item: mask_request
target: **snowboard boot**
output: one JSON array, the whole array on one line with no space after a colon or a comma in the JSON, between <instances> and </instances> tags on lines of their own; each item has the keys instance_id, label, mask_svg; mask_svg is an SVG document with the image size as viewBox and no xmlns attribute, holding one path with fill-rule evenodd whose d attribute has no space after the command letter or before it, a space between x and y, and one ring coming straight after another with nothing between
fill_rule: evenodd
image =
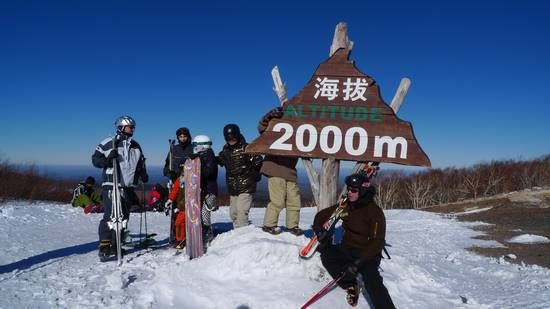
<instances>
[{"instance_id":1,"label":"snowboard boot","mask_svg":"<svg viewBox=\"0 0 550 309\"><path fill-rule=\"evenodd\" d=\"M203 242L205 246L211 242L214 238L214 234L212 229L211 226L203 226Z\"/></svg>"},{"instance_id":2,"label":"snowboard boot","mask_svg":"<svg viewBox=\"0 0 550 309\"><path fill-rule=\"evenodd\" d=\"M178 250L182 250L186 245L186 241L185 240L178 242L176 241L173 246L174 248Z\"/></svg>"},{"instance_id":3,"label":"snowboard boot","mask_svg":"<svg viewBox=\"0 0 550 309\"><path fill-rule=\"evenodd\" d=\"M278 226L272 227L263 226L262 229L265 232L269 233L273 235L277 235L283 232L282 231Z\"/></svg>"},{"instance_id":4,"label":"snowboard boot","mask_svg":"<svg viewBox=\"0 0 550 309\"><path fill-rule=\"evenodd\" d=\"M300 236L304 234L303 230L301 229L297 226L289 229L286 230L290 233L296 236Z\"/></svg>"},{"instance_id":5,"label":"snowboard boot","mask_svg":"<svg viewBox=\"0 0 550 309\"><path fill-rule=\"evenodd\" d=\"M348 304L353 307L355 308L357 306L359 295L359 288L357 284L354 285L346 289L347 294L346 299Z\"/></svg>"}]
</instances>

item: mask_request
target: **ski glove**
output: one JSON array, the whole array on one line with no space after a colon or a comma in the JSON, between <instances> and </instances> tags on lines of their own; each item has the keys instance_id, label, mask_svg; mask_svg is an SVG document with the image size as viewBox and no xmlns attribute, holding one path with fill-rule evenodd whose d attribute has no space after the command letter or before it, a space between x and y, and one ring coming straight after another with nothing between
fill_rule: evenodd
<instances>
[{"instance_id":1,"label":"ski glove","mask_svg":"<svg viewBox=\"0 0 550 309\"><path fill-rule=\"evenodd\" d=\"M193 153L189 155L189 159L193 160L198 157L199 157L199 154L197 153Z\"/></svg>"},{"instance_id":2,"label":"ski glove","mask_svg":"<svg viewBox=\"0 0 550 309\"><path fill-rule=\"evenodd\" d=\"M118 156L118 151L115 149L113 149L106 158L107 160L107 167L113 167L113 159L117 158Z\"/></svg>"},{"instance_id":3,"label":"ski glove","mask_svg":"<svg viewBox=\"0 0 550 309\"><path fill-rule=\"evenodd\" d=\"M165 215L168 215L170 210L172 209L173 205L173 201L169 199L168 199L165 204L164 206L165 208Z\"/></svg>"},{"instance_id":4,"label":"ski glove","mask_svg":"<svg viewBox=\"0 0 550 309\"><path fill-rule=\"evenodd\" d=\"M264 121L265 121L269 122L271 119L276 118L281 118L283 115L283 107L277 107L268 112L264 117Z\"/></svg>"},{"instance_id":5,"label":"ski glove","mask_svg":"<svg viewBox=\"0 0 550 309\"><path fill-rule=\"evenodd\" d=\"M356 259L353 263L349 265L346 271L346 276L353 277L353 278L357 277L357 276L362 265L360 264L362 264L360 259Z\"/></svg>"},{"instance_id":6,"label":"ski glove","mask_svg":"<svg viewBox=\"0 0 550 309\"><path fill-rule=\"evenodd\" d=\"M331 242L332 240L332 232L326 230L322 227L317 225L313 225L312 228L317 237L317 240L322 244L327 244Z\"/></svg>"}]
</instances>

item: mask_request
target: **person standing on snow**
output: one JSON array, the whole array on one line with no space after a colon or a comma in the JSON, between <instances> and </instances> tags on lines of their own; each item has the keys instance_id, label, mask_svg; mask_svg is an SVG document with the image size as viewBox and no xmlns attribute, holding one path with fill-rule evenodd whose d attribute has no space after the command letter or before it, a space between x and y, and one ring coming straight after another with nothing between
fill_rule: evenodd
<instances>
[{"instance_id":1,"label":"person standing on snow","mask_svg":"<svg viewBox=\"0 0 550 309\"><path fill-rule=\"evenodd\" d=\"M140 180L144 183L148 182L148 175L146 171L145 159L141 147L133 138L133 136L136 124L133 118L129 116L121 116L115 121L116 135L103 140L97 147L92 157L93 166L103 169L102 195L104 215L99 224L99 255L101 259L105 258L116 253L116 239L114 229L110 228L112 207L113 173L116 168L122 198L123 228L121 235L123 235L129 218L129 210L130 206L139 202L138 198L134 190ZM113 166L113 159L116 159L116 166Z\"/></svg>"},{"instance_id":2,"label":"person standing on snow","mask_svg":"<svg viewBox=\"0 0 550 309\"><path fill-rule=\"evenodd\" d=\"M286 227L289 232L297 236L303 235L303 231L298 226L300 215L301 203L300 192L297 183L297 172L296 165L298 161L297 157L266 155L261 169L261 173L268 177L268 188L270 201L267 206L264 217L262 230L275 235L279 234L283 231L277 226L279 215L282 209L286 208ZM258 125L258 130L261 135L267 128L269 121L274 118L281 118L283 114L282 107L277 107L263 116Z\"/></svg>"},{"instance_id":3,"label":"person standing on snow","mask_svg":"<svg viewBox=\"0 0 550 309\"><path fill-rule=\"evenodd\" d=\"M201 164L201 175L200 179L201 197L201 212L203 240L206 243L210 242L214 236L211 224L211 212L217 210L216 199L218 193L217 180L218 168L215 155L212 149L212 143L210 137L203 135L198 135L193 140L192 144L193 148L193 152L188 158L193 159L199 157ZM177 201L177 216L181 216L180 220L175 220L185 222L184 212L185 208L185 197L182 182L182 178L184 171L182 170L180 177L176 178L174 183L168 200L164 207L169 210L174 206L174 202ZM185 240L185 236L178 236L178 233L185 233L183 228L177 224L175 229L181 229L176 232L176 239L180 241L174 244L179 247L183 247L183 240Z\"/></svg>"},{"instance_id":4,"label":"person standing on snow","mask_svg":"<svg viewBox=\"0 0 550 309\"><path fill-rule=\"evenodd\" d=\"M163 175L169 178L173 183L179 175L180 166L184 164L187 159L193 152L193 148L191 144L191 135L189 129L185 127L177 129L176 134L178 144L174 145L172 142L169 152L166 157L165 164L163 170Z\"/></svg>"},{"instance_id":5,"label":"person standing on snow","mask_svg":"<svg viewBox=\"0 0 550 309\"><path fill-rule=\"evenodd\" d=\"M349 175L345 180L347 187L347 199L344 212L341 217L344 231L341 244L335 245L331 244L333 231L326 231L321 226L327 221L338 205L333 206L320 211L315 217L313 227L320 243L321 262L333 278L345 275L338 282L339 286L347 291L347 302L354 307L358 303L359 291L356 276L361 273L364 285L376 309L395 308L389 293L383 283L383 279L378 271L385 243L386 222L383 212L374 201L376 191L374 187L370 186L369 177L362 173Z\"/></svg>"},{"instance_id":6,"label":"person standing on snow","mask_svg":"<svg viewBox=\"0 0 550 309\"><path fill-rule=\"evenodd\" d=\"M218 164L226 168L226 183L230 196L230 215L234 228L242 227L249 224L249 211L253 204L254 196L256 189L256 184L260 177L259 171L262 163L262 156L250 154L244 152L247 145L246 140L240 132L240 128L235 124L227 124L223 129L223 133L226 143L218 156Z\"/></svg>"}]
</instances>

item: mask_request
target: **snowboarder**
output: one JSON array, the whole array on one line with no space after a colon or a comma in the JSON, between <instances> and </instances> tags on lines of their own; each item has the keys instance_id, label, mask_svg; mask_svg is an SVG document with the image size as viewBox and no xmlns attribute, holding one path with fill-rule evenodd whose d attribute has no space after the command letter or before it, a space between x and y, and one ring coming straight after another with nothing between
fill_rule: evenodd
<instances>
[{"instance_id":1,"label":"snowboarder","mask_svg":"<svg viewBox=\"0 0 550 309\"><path fill-rule=\"evenodd\" d=\"M72 203L71 201L73 207L80 207L84 208L84 213L97 213L102 212L101 200L101 196L95 191L94 187L95 183L95 178L89 175L84 182L83 180L74 191L73 196Z\"/></svg>"},{"instance_id":2,"label":"snowboarder","mask_svg":"<svg viewBox=\"0 0 550 309\"><path fill-rule=\"evenodd\" d=\"M214 236L211 226L211 212L217 210L216 199L218 193L217 180L218 168L215 155L212 149L212 143L210 137L203 135L198 135L193 140L192 144L193 148L193 152L188 158L193 159L199 156L201 163L201 212L203 241L206 243L210 242ZM185 200L183 186L183 170L181 176L176 178L170 193L169 198L165 205L166 210L176 207L175 211L177 224L175 224L176 243L172 244L178 247L183 247L183 241L185 238L185 215Z\"/></svg>"},{"instance_id":3,"label":"snowboarder","mask_svg":"<svg viewBox=\"0 0 550 309\"><path fill-rule=\"evenodd\" d=\"M163 169L163 175L169 178L173 182L179 176L180 166L182 166L190 155L193 153L193 148L191 144L191 135L189 129L185 127L183 127L176 130L176 136L179 144L174 145L172 141L171 146L166 158L165 165Z\"/></svg>"},{"instance_id":4,"label":"snowboarder","mask_svg":"<svg viewBox=\"0 0 550 309\"><path fill-rule=\"evenodd\" d=\"M116 135L103 140L97 147L92 157L92 162L95 167L103 169L102 198L104 211L104 215L99 224L99 255L101 260L104 260L116 252L116 240L114 228L110 226L113 202L111 198L113 187L113 171L116 169L118 177L120 191L122 198L122 202L123 222L122 220L123 232L119 235L123 235L129 218L129 209L131 205L138 203L138 198L134 190L140 179L144 183L148 182L148 175L146 171L145 159L141 147L133 138L133 136L136 124L133 118L129 116L121 116L115 121ZM117 162L117 166L113 166L113 161L116 157Z\"/></svg>"},{"instance_id":5,"label":"snowboarder","mask_svg":"<svg viewBox=\"0 0 550 309\"><path fill-rule=\"evenodd\" d=\"M218 194L217 178L218 172L218 167L215 155L212 149L212 142L209 136L203 135L199 135L194 138L192 143L193 147L193 154L189 157L193 159L198 156L201 162L201 207L202 229L204 243L208 243L215 237L211 225L211 212L216 211L218 208L216 202L216 198Z\"/></svg>"},{"instance_id":6,"label":"snowboarder","mask_svg":"<svg viewBox=\"0 0 550 309\"><path fill-rule=\"evenodd\" d=\"M342 244L335 245L331 244L333 231L327 231L321 226L336 209L337 205L322 210L315 216L313 228L321 244L319 248L322 263L334 279L344 274L342 278L338 281L338 285L347 291L347 302L353 306L357 305L359 293L356 276L361 273L364 285L376 309L387 308L395 308L378 270L381 259L381 253L385 244L386 221L383 212L373 200L376 193L375 188L370 185L369 178L363 173L348 175L345 180L347 187L347 204L341 217L344 230Z\"/></svg>"},{"instance_id":7,"label":"snowboarder","mask_svg":"<svg viewBox=\"0 0 550 309\"><path fill-rule=\"evenodd\" d=\"M298 224L300 215L301 201L299 188L297 184L297 174L296 165L298 161L297 157L266 155L260 172L268 178L268 188L270 201L265 212L263 223L263 231L273 234L279 234L283 231L277 225L279 215L282 209L286 208L286 225L287 231L297 236L303 235L303 230L299 228ZM261 135L267 128L269 121L274 118L281 118L283 114L282 107L279 107L272 110L262 117L258 125L258 130Z\"/></svg>"},{"instance_id":8,"label":"snowboarder","mask_svg":"<svg viewBox=\"0 0 550 309\"><path fill-rule=\"evenodd\" d=\"M218 157L218 164L226 168L226 183L230 196L230 215L234 228L242 227L249 224L249 211L253 204L254 196L256 189L256 184L260 179L261 176L259 172L262 162L262 156L250 154L244 152L247 143L237 124L227 124L223 129L223 133L226 143L223 148Z\"/></svg>"}]
</instances>

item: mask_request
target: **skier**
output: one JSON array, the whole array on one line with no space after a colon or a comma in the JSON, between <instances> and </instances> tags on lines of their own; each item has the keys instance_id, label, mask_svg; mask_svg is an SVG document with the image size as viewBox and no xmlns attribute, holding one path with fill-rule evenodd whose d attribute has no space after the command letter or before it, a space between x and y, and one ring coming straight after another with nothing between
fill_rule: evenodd
<instances>
[{"instance_id":1,"label":"skier","mask_svg":"<svg viewBox=\"0 0 550 309\"><path fill-rule=\"evenodd\" d=\"M80 207L84 208L84 213L97 213L102 212L101 200L101 196L95 192L94 188L95 182L95 178L91 176L88 176L85 181L81 182L78 186L74 191L72 202L71 202L73 207Z\"/></svg>"},{"instance_id":2,"label":"skier","mask_svg":"<svg viewBox=\"0 0 550 309\"><path fill-rule=\"evenodd\" d=\"M169 178L173 182L179 175L180 165L183 165L188 157L193 153L193 149L191 143L191 135L189 129L185 127L177 129L176 134L178 144L174 145L172 144L166 158L165 165L163 169L163 175Z\"/></svg>"},{"instance_id":3,"label":"skier","mask_svg":"<svg viewBox=\"0 0 550 309\"><path fill-rule=\"evenodd\" d=\"M333 278L338 277L344 273L343 277L338 281L338 285L347 291L347 303L353 306L357 305L359 293L356 276L361 273L364 285L376 309L395 308L378 270L385 241L386 222L383 212L374 201L376 191L370 184L369 179L364 173L348 175L345 180L347 187L347 204L342 215L342 224L344 231L342 243L337 245L331 244L333 231L327 231L321 226L330 216L338 205L327 208L321 211L315 216L313 228L321 244L319 248L322 263Z\"/></svg>"},{"instance_id":4,"label":"skier","mask_svg":"<svg viewBox=\"0 0 550 309\"><path fill-rule=\"evenodd\" d=\"M110 225L113 202L111 198L113 187L113 172L116 168L119 182L119 187L122 198L122 202L123 222L122 220L123 231L119 234L123 236L129 217L129 207L139 201L134 189L140 179L144 183L148 182L148 175L146 171L145 159L140 146L133 138L136 123L133 118L129 116L121 116L115 121L116 135L104 140L97 146L92 158L92 162L95 167L103 169L102 198L104 211L104 215L99 224L99 256L102 261L115 253L116 249L116 240L114 227ZM117 159L117 166L113 166L113 160ZM113 140L115 145L113 149Z\"/></svg>"},{"instance_id":5,"label":"skier","mask_svg":"<svg viewBox=\"0 0 550 309\"><path fill-rule=\"evenodd\" d=\"M266 155L261 169L261 173L268 177L268 188L270 201L267 206L264 217L262 230L275 235L279 234L283 231L277 226L279 214L283 208L286 208L286 225L287 231L297 236L303 235L303 230L299 228L298 224L300 215L301 201L299 188L297 184L297 174L296 165L298 161L297 157ZM279 107L272 110L262 117L258 125L258 130L261 135L266 129L270 120L274 118L281 118L283 114L282 107Z\"/></svg>"},{"instance_id":6,"label":"skier","mask_svg":"<svg viewBox=\"0 0 550 309\"><path fill-rule=\"evenodd\" d=\"M223 133L226 143L218 156L218 164L226 168L226 183L230 196L230 215L234 228L238 228L249 224L249 211L253 204L254 195L256 191L256 184L260 179L259 171L262 163L262 156L244 153L245 147L248 145L244 137L240 132L240 128L235 124L227 124L223 129Z\"/></svg>"}]
</instances>

